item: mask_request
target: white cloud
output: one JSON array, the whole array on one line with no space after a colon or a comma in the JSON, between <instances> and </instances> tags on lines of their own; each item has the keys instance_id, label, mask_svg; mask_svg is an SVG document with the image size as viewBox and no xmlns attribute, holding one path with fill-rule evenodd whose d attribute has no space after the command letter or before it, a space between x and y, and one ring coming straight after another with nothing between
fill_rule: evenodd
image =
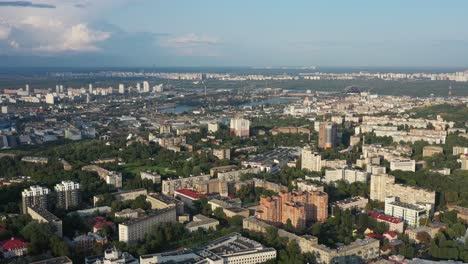
<instances>
[{"instance_id":1,"label":"white cloud","mask_svg":"<svg viewBox=\"0 0 468 264\"><path fill-rule=\"evenodd\" d=\"M219 56L219 51L216 46L222 43L220 39L216 37L205 35L200 35L193 33L188 34L175 36L170 36L160 41L160 46L171 49L177 53L177 55L186 56Z\"/></svg>"},{"instance_id":2,"label":"white cloud","mask_svg":"<svg viewBox=\"0 0 468 264\"><path fill-rule=\"evenodd\" d=\"M10 35L11 31L11 27L7 24L1 21L0 22L0 41L3 40L7 40Z\"/></svg>"}]
</instances>

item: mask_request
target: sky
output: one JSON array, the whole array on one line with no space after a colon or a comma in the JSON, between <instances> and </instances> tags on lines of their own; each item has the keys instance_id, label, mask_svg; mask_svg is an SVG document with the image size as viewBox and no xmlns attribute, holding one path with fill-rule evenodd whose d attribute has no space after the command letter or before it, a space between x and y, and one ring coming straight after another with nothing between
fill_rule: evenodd
<instances>
[{"instance_id":1,"label":"sky","mask_svg":"<svg viewBox=\"0 0 468 264\"><path fill-rule=\"evenodd\" d=\"M468 0L288 0L64 0L38 0L22 1L0 0L0 67L28 66L35 67L67 66L88 67L99 66L132 67L155 66L159 67L174 66L315 66L348 67L468 67Z\"/></svg>"}]
</instances>

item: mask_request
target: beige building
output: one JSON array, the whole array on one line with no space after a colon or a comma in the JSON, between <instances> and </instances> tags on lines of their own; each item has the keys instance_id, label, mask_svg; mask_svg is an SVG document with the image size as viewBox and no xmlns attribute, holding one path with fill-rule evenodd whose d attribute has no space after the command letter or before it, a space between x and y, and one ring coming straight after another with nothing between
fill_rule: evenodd
<instances>
[{"instance_id":1,"label":"beige building","mask_svg":"<svg viewBox=\"0 0 468 264\"><path fill-rule=\"evenodd\" d=\"M309 148L303 148L301 154L301 169L306 169L310 171L321 171L322 165L322 160L320 154L314 152Z\"/></svg>"},{"instance_id":2,"label":"beige building","mask_svg":"<svg viewBox=\"0 0 468 264\"><path fill-rule=\"evenodd\" d=\"M176 213L176 209L173 207L164 209L156 210L146 216L134 219L131 219L123 223L119 224L119 241L127 243L134 243L139 241L143 239L147 233L149 233L154 226L164 223L172 223L177 221Z\"/></svg>"},{"instance_id":3,"label":"beige building","mask_svg":"<svg viewBox=\"0 0 468 264\"><path fill-rule=\"evenodd\" d=\"M174 198L160 194L156 193L152 193L148 195L147 194L146 201L150 203L152 209L164 209L173 207L176 208L176 212L178 216L184 214L184 206L183 202Z\"/></svg>"},{"instance_id":4,"label":"beige building","mask_svg":"<svg viewBox=\"0 0 468 264\"><path fill-rule=\"evenodd\" d=\"M397 160L392 160L390 163L390 170L393 171L397 170L406 171L410 171L415 172L416 170L416 162L415 160L403 159L395 159Z\"/></svg>"},{"instance_id":5,"label":"beige building","mask_svg":"<svg viewBox=\"0 0 468 264\"><path fill-rule=\"evenodd\" d=\"M192 189L196 183L206 181L211 179L211 175L203 175L199 176L196 176L184 178L179 178L163 180L162 183L162 193L166 195L172 196L176 190L183 189Z\"/></svg>"},{"instance_id":6,"label":"beige building","mask_svg":"<svg viewBox=\"0 0 468 264\"><path fill-rule=\"evenodd\" d=\"M223 160L225 159L230 160L231 156L231 150L228 148L224 149L213 149L213 156L217 157L219 160Z\"/></svg>"},{"instance_id":7,"label":"beige building","mask_svg":"<svg viewBox=\"0 0 468 264\"><path fill-rule=\"evenodd\" d=\"M425 146L423 149L423 157L430 157L437 154L443 153L443 148L438 146Z\"/></svg>"},{"instance_id":8,"label":"beige building","mask_svg":"<svg viewBox=\"0 0 468 264\"><path fill-rule=\"evenodd\" d=\"M421 203L429 203L433 205L435 204L435 193L436 192L416 187L409 186L400 184L395 184L395 177L390 175L384 174L379 175L371 175L370 194L370 199L379 201L384 202L386 197L393 196L399 197L401 202L406 203L412 204Z\"/></svg>"},{"instance_id":9,"label":"beige building","mask_svg":"<svg viewBox=\"0 0 468 264\"><path fill-rule=\"evenodd\" d=\"M193 216L193 220L185 225L185 226L190 232L194 232L201 228L202 229L207 230L211 229L216 230L217 226L219 225L219 221L215 219L204 216L204 215L199 214Z\"/></svg>"}]
</instances>

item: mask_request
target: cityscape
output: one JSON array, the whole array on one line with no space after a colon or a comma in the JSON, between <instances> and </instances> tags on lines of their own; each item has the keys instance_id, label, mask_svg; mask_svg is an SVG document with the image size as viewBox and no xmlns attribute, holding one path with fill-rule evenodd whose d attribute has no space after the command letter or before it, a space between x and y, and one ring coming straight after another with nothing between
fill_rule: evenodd
<instances>
[{"instance_id":1,"label":"cityscape","mask_svg":"<svg viewBox=\"0 0 468 264\"><path fill-rule=\"evenodd\" d=\"M196 4L179 1L77 1L0 1L0 263L71 264L154 264L158 263L227 264L283 263L336 264L358 263L395 264L468 263L468 68L466 47L439 41L436 48L447 51L443 60L427 39L416 47L413 39L408 39L406 48L401 48L400 39L387 43L383 35L374 32L379 41L349 38L345 49L360 56L341 56L342 44L326 39L332 35L319 34L322 39L296 58L292 42L311 43L290 32L283 32L290 46L279 52L273 40L284 41L281 32L255 31L267 22L280 29L296 26L298 31L304 29L300 21L316 21L301 10L312 6L308 2L252 4L249 10L239 9L244 3L225 2L228 8L207 0ZM374 28L386 24L391 8L408 25L419 25L418 19L436 25L429 15L439 10L440 4L429 0L425 8L398 0L388 11L379 4L363 1L337 7L319 0L314 7L323 12L320 17L355 10L350 26L362 26L361 19L375 18L374 13L387 15L373 25L362 27L362 33L349 29L356 37L371 36ZM239 49L246 43L229 40L222 32L250 37L250 28L260 35L251 39L250 54ZM463 31L465 3L450 8L459 23L439 22ZM281 23L272 20L281 9L287 19L294 10L298 20ZM244 12L249 17L254 11L260 16L232 25L230 19ZM450 32L430 31L427 35L450 39ZM412 8L426 9L427 14L412 13ZM223 16L218 25L204 22ZM142 42L149 34L155 47ZM424 59L405 53L413 49L414 54L424 53ZM377 46L379 57L373 48L362 48L370 43ZM210 33L189 33L194 27ZM325 29L336 29L333 24L322 23ZM255 47L259 42L264 44L264 51ZM182 17L169 22L166 16ZM160 25L161 19L170 25L165 28ZM135 12L142 15L136 22ZM154 32L148 31L154 22Z\"/></svg>"}]
</instances>

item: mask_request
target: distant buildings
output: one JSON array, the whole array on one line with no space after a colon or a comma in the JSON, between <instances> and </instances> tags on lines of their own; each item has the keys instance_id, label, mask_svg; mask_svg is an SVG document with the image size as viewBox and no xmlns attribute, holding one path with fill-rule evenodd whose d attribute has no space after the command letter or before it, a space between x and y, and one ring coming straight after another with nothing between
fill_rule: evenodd
<instances>
[{"instance_id":1,"label":"distant buildings","mask_svg":"<svg viewBox=\"0 0 468 264\"><path fill-rule=\"evenodd\" d=\"M122 186L122 174L118 172L110 171L95 165L90 165L86 166L82 166L82 171L85 171L96 172L100 178L106 182L107 184L112 186L116 188L121 188Z\"/></svg>"},{"instance_id":2,"label":"distant buildings","mask_svg":"<svg viewBox=\"0 0 468 264\"><path fill-rule=\"evenodd\" d=\"M208 124L208 132L211 133L215 133L217 132L219 128L219 124L216 122L211 122L209 123Z\"/></svg>"},{"instance_id":3,"label":"distant buildings","mask_svg":"<svg viewBox=\"0 0 468 264\"><path fill-rule=\"evenodd\" d=\"M39 186L35 185L37 186L32 186L28 189L23 190L22 195L22 210L23 214L27 214L29 206L30 207L37 206L46 209L48 208L49 198L49 189L44 187Z\"/></svg>"},{"instance_id":4,"label":"distant buildings","mask_svg":"<svg viewBox=\"0 0 468 264\"><path fill-rule=\"evenodd\" d=\"M140 258L140 264L167 263L217 263L250 264L263 263L276 258L277 254L275 248L268 248L253 240L244 237L237 233L233 233L217 239L195 249L184 249L161 253L146 255L142 255Z\"/></svg>"},{"instance_id":5,"label":"distant buildings","mask_svg":"<svg viewBox=\"0 0 468 264\"><path fill-rule=\"evenodd\" d=\"M213 156L217 157L219 160L223 160L225 159L230 160L231 156L231 150L228 148L224 148L226 149L213 149Z\"/></svg>"},{"instance_id":6,"label":"distant buildings","mask_svg":"<svg viewBox=\"0 0 468 264\"><path fill-rule=\"evenodd\" d=\"M322 122L321 124L320 122L319 133L319 138L318 147L322 149L326 149L335 147L339 144L338 143L337 124L330 122Z\"/></svg>"},{"instance_id":7,"label":"distant buildings","mask_svg":"<svg viewBox=\"0 0 468 264\"><path fill-rule=\"evenodd\" d=\"M234 118L230 120L230 126L231 132L234 136L241 137L249 137L250 133L250 121L245 119L239 118Z\"/></svg>"},{"instance_id":8,"label":"distant buildings","mask_svg":"<svg viewBox=\"0 0 468 264\"><path fill-rule=\"evenodd\" d=\"M62 182L56 185L54 189L57 194L57 206L58 208L62 208L68 210L69 208L78 207L80 203L80 185L81 184L70 181L62 181Z\"/></svg>"}]
</instances>

